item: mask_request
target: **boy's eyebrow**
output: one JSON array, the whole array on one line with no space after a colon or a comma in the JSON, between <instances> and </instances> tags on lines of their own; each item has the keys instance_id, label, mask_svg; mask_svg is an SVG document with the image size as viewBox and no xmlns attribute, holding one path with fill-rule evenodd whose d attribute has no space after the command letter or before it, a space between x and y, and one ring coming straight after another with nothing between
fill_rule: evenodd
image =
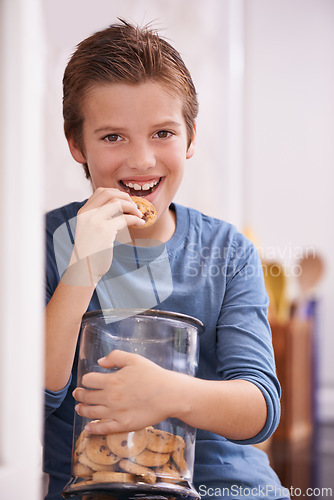
<instances>
[{"instance_id":1,"label":"boy's eyebrow","mask_svg":"<svg viewBox=\"0 0 334 500\"><path fill-rule=\"evenodd\" d=\"M181 123L173 121L168 121L160 123L159 123L153 126L153 128L167 128L172 127L170 128L177 127L181 127L182 125Z\"/></svg>"},{"instance_id":2,"label":"boy's eyebrow","mask_svg":"<svg viewBox=\"0 0 334 500\"><path fill-rule=\"evenodd\" d=\"M112 130L116 130L121 131L123 130L123 128L111 125L104 125L100 127L99 128L94 130L94 133L109 132Z\"/></svg>"},{"instance_id":3,"label":"boy's eyebrow","mask_svg":"<svg viewBox=\"0 0 334 500\"><path fill-rule=\"evenodd\" d=\"M179 122L173 121L166 121L152 126L153 129L174 128L175 127L179 128L183 125ZM109 125L104 125L95 130L94 129L94 133L98 133L105 132L113 130L120 132L124 131L125 130L123 127L119 127L111 124Z\"/></svg>"}]
</instances>

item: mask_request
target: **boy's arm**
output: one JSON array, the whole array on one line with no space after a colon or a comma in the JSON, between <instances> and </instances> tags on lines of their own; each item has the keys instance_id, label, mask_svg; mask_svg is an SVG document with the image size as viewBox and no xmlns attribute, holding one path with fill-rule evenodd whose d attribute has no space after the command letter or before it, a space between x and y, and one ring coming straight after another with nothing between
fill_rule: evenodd
<instances>
[{"instance_id":1,"label":"boy's arm","mask_svg":"<svg viewBox=\"0 0 334 500\"><path fill-rule=\"evenodd\" d=\"M179 405L179 411L174 415L195 428L204 429L223 436L230 440L240 441L251 439L259 434L265 426L267 418L267 408L266 401L262 392L255 384L246 380L211 381L198 379L188 380L178 378L179 392L174 402Z\"/></svg>"},{"instance_id":2,"label":"boy's arm","mask_svg":"<svg viewBox=\"0 0 334 500\"><path fill-rule=\"evenodd\" d=\"M71 373L82 318L88 307L96 285L101 278L108 270L112 262L113 246L117 233L128 226L142 226L145 222L141 219L142 215L134 202L130 199L129 195L116 189L98 188L82 208L78 211L76 223L75 241L69 265L51 298L46 308L45 341L45 389L56 392L64 388L68 381Z\"/></svg>"},{"instance_id":3,"label":"boy's arm","mask_svg":"<svg viewBox=\"0 0 334 500\"><path fill-rule=\"evenodd\" d=\"M46 389L56 392L62 389L67 383L71 374L75 351L83 315L86 311L95 288L94 284L87 286L72 286L61 281L55 291L46 308L45 325L45 385Z\"/></svg>"},{"instance_id":4,"label":"boy's arm","mask_svg":"<svg viewBox=\"0 0 334 500\"><path fill-rule=\"evenodd\" d=\"M88 373L83 378L84 387L98 389L94 391L78 388L74 391L75 398L82 403L75 408L80 415L94 419L102 419L102 422L92 422L88 428L90 432L103 434L140 429L148 425L153 425L167 418L178 418L190 425L222 435L231 440L245 440L253 438L264 428L267 416L267 404L262 392L255 384L246 380L213 381L200 379L164 369L143 357L135 354L114 350L106 357L99 361L100 365L106 368L120 367L118 371L111 373Z\"/></svg>"}]
</instances>

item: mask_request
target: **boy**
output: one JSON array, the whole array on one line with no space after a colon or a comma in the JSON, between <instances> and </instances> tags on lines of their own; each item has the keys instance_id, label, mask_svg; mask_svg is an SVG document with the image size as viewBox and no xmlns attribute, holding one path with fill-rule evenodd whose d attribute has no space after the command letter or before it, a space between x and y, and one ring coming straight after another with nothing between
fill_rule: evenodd
<instances>
[{"instance_id":1,"label":"boy","mask_svg":"<svg viewBox=\"0 0 334 500\"><path fill-rule=\"evenodd\" d=\"M47 214L46 394L46 417L44 457L45 470L50 476L48 499L59 499L70 474L70 467L74 409L81 415L98 421L89 424L87 431L97 434L136 430L159 422L169 417L178 418L198 429L197 435L194 483L203 496L229 488L231 492L245 488L265 488L267 498L285 498L277 476L270 468L266 454L249 445L269 438L278 424L280 387L276 378L270 331L266 317L267 301L259 258L251 244L229 224L172 203L175 194L181 182L187 159L194 155L196 130L195 122L198 108L196 92L190 75L177 51L150 29L140 29L123 21L91 36L80 44L65 69L63 109L65 133L73 159L83 165L94 192L86 202L70 204ZM144 262L153 262L158 252L170 271L173 284L156 308L195 316L205 324L205 332L201 338L198 379L167 371L142 357L115 350L99 363L106 368L119 367L117 374L91 374L85 382L93 391L76 388L77 350L81 319L86 310L102 309L127 299L127 293L120 299L118 290L106 276L127 278L128 269L119 272L125 261L131 270L138 263L129 250L136 247ZM151 227L143 228L142 216L129 195L143 196L154 204L158 219ZM131 283L138 299L148 291L145 282ZM62 230L68 228L74 241L69 245ZM163 278L158 286L164 286Z\"/></svg>"}]
</instances>

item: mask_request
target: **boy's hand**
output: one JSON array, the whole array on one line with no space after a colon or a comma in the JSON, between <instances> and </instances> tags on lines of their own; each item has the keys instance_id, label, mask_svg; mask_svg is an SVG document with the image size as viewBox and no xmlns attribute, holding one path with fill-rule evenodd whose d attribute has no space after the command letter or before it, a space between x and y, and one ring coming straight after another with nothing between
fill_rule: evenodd
<instances>
[{"instance_id":1,"label":"boy's hand","mask_svg":"<svg viewBox=\"0 0 334 500\"><path fill-rule=\"evenodd\" d=\"M117 189L111 188L97 188L82 208L78 211L76 225L75 240L72 255L68 269L64 279L67 284L76 285L87 285L96 284L109 269L112 261L114 241L118 232L128 226L142 227L145 223L141 213L128 194Z\"/></svg>"},{"instance_id":2,"label":"boy's hand","mask_svg":"<svg viewBox=\"0 0 334 500\"><path fill-rule=\"evenodd\" d=\"M174 372L164 369L146 358L139 355L118 350L114 350L106 357L99 360L100 367L109 368L120 368L114 372L106 373L91 372L83 376L82 384L89 389L78 388L73 392L73 396L80 403L76 406L76 410L79 415L93 419L102 420L101 422L91 422L86 429L90 432L97 434L104 434L142 429L147 426L157 424L168 417L168 398L164 390L169 379Z\"/></svg>"}]
</instances>

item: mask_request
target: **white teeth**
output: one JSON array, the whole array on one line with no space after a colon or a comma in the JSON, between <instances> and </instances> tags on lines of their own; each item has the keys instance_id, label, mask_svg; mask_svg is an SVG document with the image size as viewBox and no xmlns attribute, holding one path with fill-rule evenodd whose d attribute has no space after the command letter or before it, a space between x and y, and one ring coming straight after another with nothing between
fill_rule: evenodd
<instances>
[{"instance_id":1,"label":"white teeth","mask_svg":"<svg viewBox=\"0 0 334 500\"><path fill-rule=\"evenodd\" d=\"M148 190L158 184L159 180L160 179L150 182L152 183L147 183L143 185L142 186L136 183L128 182L126 183L125 181L124 184L128 187L137 190Z\"/></svg>"}]
</instances>

